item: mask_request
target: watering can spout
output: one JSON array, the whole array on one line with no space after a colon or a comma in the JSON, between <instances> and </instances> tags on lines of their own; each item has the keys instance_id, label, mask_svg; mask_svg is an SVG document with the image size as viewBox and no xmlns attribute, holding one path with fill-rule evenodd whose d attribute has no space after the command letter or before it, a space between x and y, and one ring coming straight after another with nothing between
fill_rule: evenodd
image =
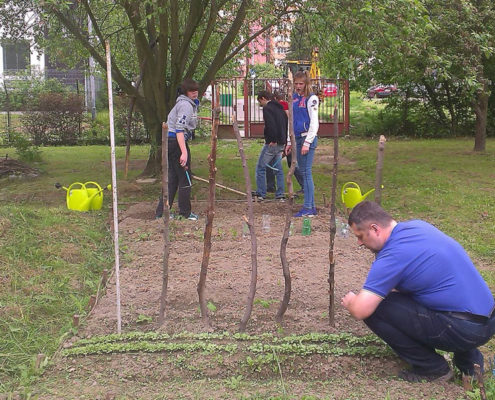
<instances>
[{"instance_id":1,"label":"watering can spout","mask_svg":"<svg viewBox=\"0 0 495 400\"><path fill-rule=\"evenodd\" d=\"M369 190L369 191L362 195L362 200L360 201L364 201L368 195L369 195L375 191L374 187L373 189Z\"/></svg>"}]
</instances>

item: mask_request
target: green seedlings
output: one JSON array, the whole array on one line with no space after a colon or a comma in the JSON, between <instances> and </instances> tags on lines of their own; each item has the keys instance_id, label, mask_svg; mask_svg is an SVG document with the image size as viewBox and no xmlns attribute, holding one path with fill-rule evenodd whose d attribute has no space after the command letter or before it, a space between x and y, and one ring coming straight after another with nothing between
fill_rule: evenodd
<instances>
[{"instance_id":1,"label":"green seedlings","mask_svg":"<svg viewBox=\"0 0 495 400\"><path fill-rule=\"evenodd\" d=\"M271 299L267 300L261 299L257 298L259 299L255 299L254 302L255 305L260 305L264 308L268 309L270 306L272 304L277 302L277 300Z\"/></svg>"},{"instance_id":2,"label":"green seedlings","mask_svg":"<svg viewBox=\"0 0 495 400\"><path fill-rule=\"evenodd\" d=\"M152 321L152 317L143 314L139 314L136 320L136 323L140 324L147 323L151 323Z\"/></svg>"},{"instance_id":3,"label":"green seedlings","mask_svg":"<svg viewBox=\"0 0 495 400\"><path fill-rule=\"evenodd\" d=\"M207 306L208 310L213 313L217 311L217 307L212 301L208 301Z\"/></svg>"}]
</instances>

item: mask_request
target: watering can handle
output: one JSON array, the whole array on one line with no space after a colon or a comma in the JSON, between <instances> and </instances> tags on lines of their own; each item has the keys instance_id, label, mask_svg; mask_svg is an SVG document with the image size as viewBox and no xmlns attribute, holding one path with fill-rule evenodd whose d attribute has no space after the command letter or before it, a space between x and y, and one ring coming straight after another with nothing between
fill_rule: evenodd
<instances>
[{"instance_id":1,"label":"watering can handle","mask_svg":"<svg viewBox=\"0 0 495 400\"><path fill-rule=\"evenodd\" d=\"M81 189L86 189L84 184L80 182L76 182L72 183L68 188L67 191L70 192L70 191L74 185L80 185L81 187Z\"/></svg>"},{"instance_id":2,"label":"watering can handle","mask_svg":"<svg viewBox=\"0 0 495 400\"><path fill-rule=\"evenodd\" d=\"M103 191L102 190L101 186L96 182L92 181L87 181L89 182L85 182L84 185L86 186L90 184L95 185L99 192Z\"/></svg>"},{"instance_id":3,"label":"watering can handle","mask_svg":"<svg viewBox=\"0 0 495 400\"><path fill-rule=\"evenodd\" d=\"M359 185L357 183L353 182L347 182L342 186L341 195L343 204L344 202L345 204L344 197L344 193L346 188L350 186L354 186L355 187L360 191L361 191Z\"/></svg>"}]
</instances>

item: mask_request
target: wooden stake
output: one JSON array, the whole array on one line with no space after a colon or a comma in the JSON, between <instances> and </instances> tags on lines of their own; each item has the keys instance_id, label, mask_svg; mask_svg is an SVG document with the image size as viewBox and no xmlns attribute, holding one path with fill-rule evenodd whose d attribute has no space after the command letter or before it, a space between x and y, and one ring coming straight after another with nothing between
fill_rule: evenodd
<instances>
[{"instance_id":1,"label":"wooden stake","mask_svg":"<svg viewBox=\"0 0 495 400\"><path fill-rule=\"evenodd\" d=\"M220 116L219 95L219 89L217 84L214 85L216 90L215 103L213 113L213 118L211 138L211 149L208 157L209 167L209 185L208 202L207 215L204 236L204 243L202 263L201 262L200 278L197 287L198 296L199 296L200 309L203 322L206 328L210 328L206 296L206 281L210 256L212 243L212 235L213 221L215 213L216 160L217 150L217 136Z\"/></svg>"},{"instance_id":2,"label":"wooden stake","mask_svg":"<svg viewBox=\"0 0 495 400\"><path fill-rule=\"evenodd\" d=\"M74 314L73 317L73 326L77 328L79 325L80 320L80 316L78 314Z\"/></svg>"},{"instance_id":3,"label":"wooden stake","mask_svg":"<svg viewBox=\"0 0 495 400\"><path fill-rule=\"evenodd\" d=\"M106 269L105 268L102 272L102 286L105 287L108 281L109 271Z\"/></svg>"},{"instance_id":4,"label":"wooden stake","mask_svg":"<svg viewBox=\"0 0 495 400\"><path fill-rule=\"evenodd\" d=\"M377 204L381 205L382 181L382 174L384 158L384 151L386 139L384 135L381 135L379 140L377 160L376 169L375 192L374 197Z\"/></svg>"},{"instance_id":5,"label":"wooden stake","mask_svg":"<svg viewBox=\"0 0 495 400\"><path fill-rule=\"evenodd\" d=\"M284 280L284 294L279 306L275 319L279 323L281 322L290 302L291 292L291 277L289 264L287 258L286 250L290 231L290 226L292 219L292 210L294 202L294 195L292 179L297 163L297 148L294 134L293 121L293 110L292 103L290 103L288 120L289 126L289 133L292 145L291 148L292 162L287 175L286 180L289 197L286 208L285 223L283 234L280 247L280 255ZM289 92L291 96L293 92L293 83L292 74L289 70Z\"/></svg>"},{"instance_id":6,"label":"wooden stake","mask_svg":"<svg viewBox=\"0 0 495 400\"><path fill-rule=\"evenodd\" d=\"M170 239L169 241L169 222L170 212L168 186L168 171L169 167L168 162L168 125L165 123L162 124L162 185L163 207L163 214L164 228L163 235L164 245L162 265L162 285L160 299L160 307L159 316L157 321L159 325L163 324L165 320L166 301L168 289L169 267Z\"/></svg>"},{"instance_id":7,"label":"wooden stake","mask_svg":"<svg viewBox=\"0 0 495 400\"><path fill-rule=\"evenodd\" d=\"M328 311L329 325L334 327L335 301L335 280L334 276L335 272L335 262L334 249L336 230L336 195L337 179L338 165L339 145L338 138L339 134L338 127L338 108L336 104L334 111L333 121L334 125L334 135L333 139L334 143L334 149L332 179L332 185L330 209L330 233L329 256L329 271L328 275L329 291L329 304Z\"/></svg>"},{"instance_id":8,"label":"wooden stake","mask_svg":"<svg viewBox=\"0 0 495 400\"><path fill-rule=\"evenodd\" d=\"M94 307L96 303L96 297L95 295L91 295L88 303L88 310L91 311Z\"/></svg>"},{"instance_id":9,"label":"wooden stake","mask_svg":"<svg viewBox=\"0 0 495 400\"><path fill-rule=\"evenodd\" d=\"M121 334L121 315L120 292L120 272L119 249L119 238L118 215L117 183L116 166L115 143L114 123L113 102L112 75L112 69L110 47L109 41L107 39L105 42L106 58L107 82L109 111L109 120L111 152L112 180L112 197L113 221L115 272L116 280L116 299L117 333Z\"/></svg>"},{"instance_id":10,"label":"wooden stake","mask_svg":"<svg viewBox=\"0 0 495 400\"><path fill-rule=\"evenodd\" d=\"M41 368L41 365L45 359L45 355L43 353L39 353L36 358L35 365L35 369L38 370Z\"/></svg>"},{"instance_id":11,"label":"wooden stake","mask_svg":"<svg viewBox=\"0 0 495 400\"><path fill-rule=\"evenodd\" d=\"M246 184L246 194L248 214L248 219L247 223L249 228L251 240L251 261L252 265L250 285L248 295L247 303L245 312L241 320L239 328L240 332L244 332L251 314L256 291L257 279L257 241L254 226L254 216L250 177L249 169L248 168L242 140L240 133L236 114L234 114L233 126L238 145L240 157L242 162L244 177Z\"/></svg>"}]
</instances>

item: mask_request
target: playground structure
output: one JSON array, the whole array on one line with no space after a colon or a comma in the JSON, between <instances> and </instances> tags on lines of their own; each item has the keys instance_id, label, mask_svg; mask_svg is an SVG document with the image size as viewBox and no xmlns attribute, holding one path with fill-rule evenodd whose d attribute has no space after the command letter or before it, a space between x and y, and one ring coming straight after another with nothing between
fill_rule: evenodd
<instances>
[{"instance_id":1,"label":"playground structure","mask_svg":"<svg viewBox=\"0 0 495 400\"><path fill-rule=\"evenodd\" d=\"M215 103L215 95L217 88L219 93L220 117L218 132L218 138L235 138L233 123L234 113L237 119L242 136L246 138L259 138L263 137L264 124L263 120L262 109L258 104L256 96L259 91L266 90L279 93L283 99L289 100L292 95L289 91L289 80L285 78L230 78L216 80L212 85L212 102ZM312 80L313 92L318 94L320 99L319 114L320 125L318 133L319 137L331 137L335 134L333 119L334 108L338 107L338 135L349 134L349 80L317 77Z\"/></svg>"}]
</instances>

